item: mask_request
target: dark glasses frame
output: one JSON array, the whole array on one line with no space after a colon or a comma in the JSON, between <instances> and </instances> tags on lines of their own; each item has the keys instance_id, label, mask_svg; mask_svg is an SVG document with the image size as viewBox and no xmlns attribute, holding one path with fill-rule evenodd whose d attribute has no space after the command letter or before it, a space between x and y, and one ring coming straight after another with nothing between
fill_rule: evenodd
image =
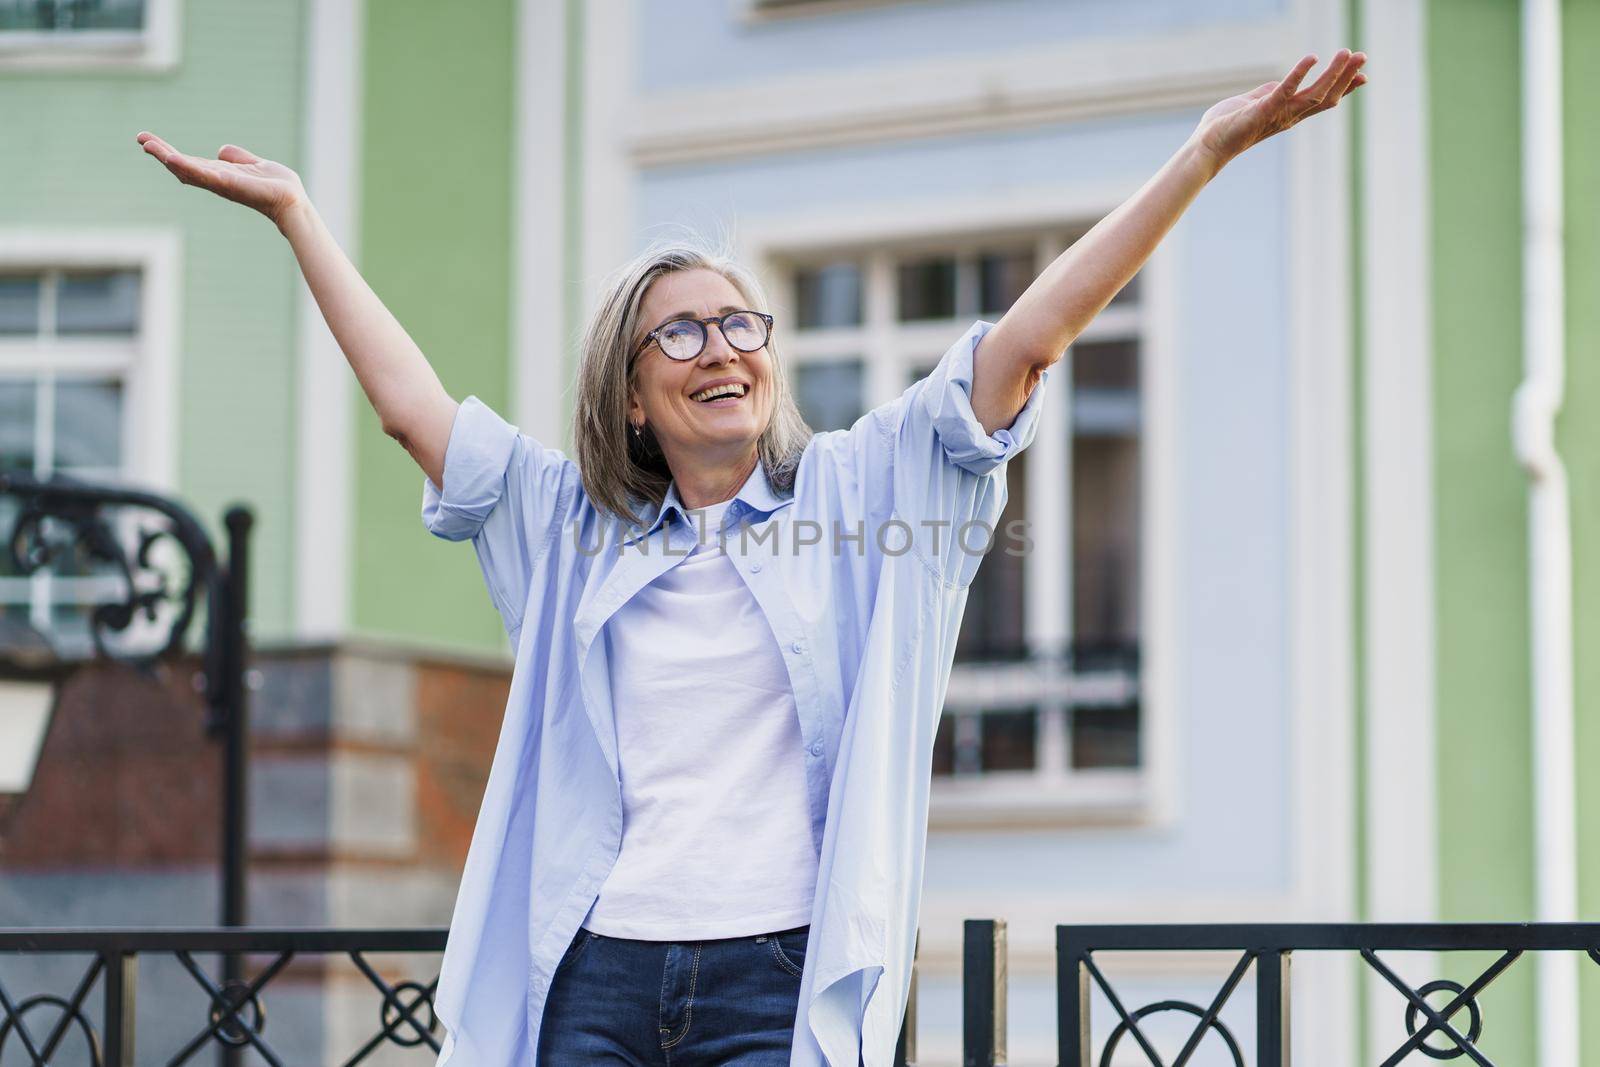
<instances>
[{"instance_id":1,"label":"dark glasses frame","mask_svg":"<svg viewBox=\"0 0 1600 1067\"><path fill-rule=\"evenodd\" d=\"M720 316L713 316L701 319L689 318L674 318L647 333L634 353L636 359L653 341L667 358L680 362L684 362L700 357L709 339L709 327L714 323L721 332L724 320L739 315L753 315L765 324L765 335L760 344L748 349L742 348L731 340L723 330L723 336L731 348L744 353L754 352L765 346L770 340L774 319L772 315L747 309L739 309ZM680 357L671 356L660 344L659 339L661 332L678 323L694 323L700 331L700 343L691 354Z\"/></svg>"}]
</instances>

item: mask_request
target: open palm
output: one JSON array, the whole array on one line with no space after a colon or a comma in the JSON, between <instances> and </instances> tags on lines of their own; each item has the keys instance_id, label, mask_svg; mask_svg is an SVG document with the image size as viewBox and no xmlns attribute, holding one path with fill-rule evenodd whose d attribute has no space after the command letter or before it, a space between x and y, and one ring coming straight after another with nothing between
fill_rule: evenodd
<instances>
[{"instance_id":1,"label":"open palm","mask_svg":"<svg viewBox=\"0 0 1600 1067\"><path fill-rule=\"evenodd\" d=\"M231 144L223 145L216 159L185 155L154 134L144 131L136 137L144 150L164 164L182 183L202 187L223 197L259 211L278 223L289 207L305 199L305 191L299 176L291 169L277 162L260 158L247 150Z\"/></svg>"},{"instance_id":2,"label":"open palm","mask_svg":"<svg viewBox=\"0 0 1600 1067\"><path fill-rule=\"evenodd\" d=\"M1198 131L1202 144L1222 162L1226 162L1260 141L1289 128L1305 118L1336 106L1343 97L1366 82L1366 76L1359 71L1367 59L1364 54L1340 49L1320 79L1302 91L1299 85L1318 61L1313 54L1302 58L1283 80L1266 83L1249 92L1226 99L1211 107L1202 117Z\"/></svg>"}]
</instances>

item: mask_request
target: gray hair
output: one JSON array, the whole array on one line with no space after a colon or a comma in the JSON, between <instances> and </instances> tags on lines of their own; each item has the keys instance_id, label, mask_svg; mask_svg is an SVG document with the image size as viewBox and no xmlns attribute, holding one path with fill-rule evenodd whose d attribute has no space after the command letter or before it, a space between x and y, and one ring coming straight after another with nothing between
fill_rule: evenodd
<instances>
[{"instance_id":1,"label":"gray hair","mask_svg":"<svg viewBox=\"0 0 1600 1067\"><path fill-rule=\"evenodd\" d=\"M633 435L628 418L630 392L636 377L632 359L641 333L640 307L648 287L661 276L694 269L708 269L723 275L739 292L752 311L770 312L770 303L758 278L726 252L692 238L656 243L608 277L582 339L573 430L576 457L586 492L595 504L626 522L642 522L634 507L638 502L663 503L673 476L648 424L640 436ZM812 435L793 398L774 335L766 345L772 365L773 411L757 442L758 457L774 490L792 492L798 460Z\"/></svg>"}]
</instances>

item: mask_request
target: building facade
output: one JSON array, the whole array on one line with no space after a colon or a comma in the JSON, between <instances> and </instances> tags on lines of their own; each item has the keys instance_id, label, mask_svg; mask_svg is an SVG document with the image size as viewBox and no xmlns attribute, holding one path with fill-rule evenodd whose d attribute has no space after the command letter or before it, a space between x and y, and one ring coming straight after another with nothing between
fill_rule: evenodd
<instances>
[{"instance_id":1,"label":"building facade","mask_svg":"<svg viewBox=\"0 0 1600 1067\"><path fill-rule=\"evenodd\" d=\"M1026 523L1026 554L991 553L973 589L935 760L921 948L920 1043L925 1063L957 1062L960 919L996 916L1009 922L1012 1063L1053 1064L1055 922L1532 920L1539 917L1536 791L1556 767L1535 751L1536 573L1528 481L1512 443L1512 407L1524 366L1524 138L1521 6L1514 0L544 0L228 3L142 0L137 26L85 27L79 40L0 23L0 101L28 150L0 157L0 396L5 461L117 475L181 494L209 519L240 497L257 507L254 637L283 663L347 648L474 669L510 659L472 554L424 534L416 466L377 426L277 234L259 218L175 185L132 144L143 127L206 155L229 140L299 168L334 232L458 397L476 394L539 439L568 449L577 334L604 274L653 239L688 230L723 238L769 282L797 393L814 428L835 428L900 392L975 318L996 319L1039 269L1154 173L1211 103L1279 76L1302 53L1365 48L1373 82L1347 106L1256 148L1229 167L1051 377L1040 436L1009 471L1008 519ZM1588 293L1600 272L1600 138L1587 118L1580 57L1600 40L1600 7L1571 0L1563 8L1566 395L1555 438L1570 488L1572 650L1600 620L1600 500L1588 413L1600 405L1600 377L1581 356L1600 340ZM1403 1002L1340 960L1296 959L1296 1052L1322 1063L1384 1057L1403 1035ZM1489 1055L1533 1063L1541 1028L1532 966L1518 965L1487 998ZM1207 1001L1227 965L1174 958L1114 961L1137 994ZM1577 919L1600 916L1595 784L1577 782ZM1573 760L1600 755L1600 669L1575 653ZM0 579L6 602L40 619L70 616L70 585ZM1582 973L1583 1017L1600 1019L1600 973ZM1417 958L1402 969L1417 980L1466 968ZM1253 1026L1243 997L1224 1016L1237 1034ZM410 921L446 920L431 896Z\"/></svg>"}]
</instances>

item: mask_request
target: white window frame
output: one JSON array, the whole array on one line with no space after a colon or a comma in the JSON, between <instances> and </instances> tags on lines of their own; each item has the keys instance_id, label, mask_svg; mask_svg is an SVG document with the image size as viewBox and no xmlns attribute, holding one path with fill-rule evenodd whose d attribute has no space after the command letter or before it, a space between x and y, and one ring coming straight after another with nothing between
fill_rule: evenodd
<instances>
[{"instance_id":1,"label":"white window frame","mask_svg":"<svg viewBox=\"0 0 1600 1067\"><path fill-rule=\"evenodd\" d=\"M1105 688L1125 684L1112 677L1066 677L1045 662L998 666L956 665L946 701L959 704L966 694L1016 686L1055 699L1057 710L1040 709L1037 770L934 778L930 802L931 828L1028 826L1162 824L1173 818L1177 710L1169 650L1180 647L1171 554L1176 548L1171 374L1167 372L1171 336L1170 251L1161 249L1141 273L1138 303L1107 308L1081 336L1086 341L1138 338L1141 363L1141 574L1140 765L1136 768L1071 769L1067 762L1066 715L1059 710L1074 687ZM745 227L739 253L762 270L777 296L785 359L794 365L860 354L866 360L864 409L890 400L906 388L909 370L937 358L971 321L950 320L905 324L894 322L895 261L922 245L932 252L968 252L1015 242L1018 234L1031 235L1040 269L1063 250L1068 239L1115 207L1132 188L1064 189L1015 196L999 206L992 199L914 204L847 217L837 214L758 221ZM1031 551L1027 559L1026 634L1038 649L1064 648L1070 633L1070 518L1069 445L1070 377L1058 369L1046 381L1044 425L1028 452ZM862 328L814 332L801 339L794 331L794 266L821 263L835 257L864 260Z\"/></svg>"},{"instance_id":2,"label":"white window frame","mask_svg":"<svg viewBox=\"0 0 1600 1067\"><path fill-rule=\"evenodd\" d=\"M100 369L117 372L123 384L122 467L117 480L123 484L168 495L176 489L175 452L176 439L174 381L178 327L179 235L172 230L51 231L0 229L0 270L40 272L133 269L141 274L139 331L133 341L59 341L52 338L0 338L0 372L37 373L44 366L44 352L67 358L74 369ZM31 579L0 579L34 582L32 593L46 607L54 600L50 576L41 574Z\"/></svg>"},{"instance_id":3,"label":"white window frame","mask_svg":"<svg viewBox=\"0 0 1600 1067\"><path fill-rule=\"evenodd\" d=\"M142 30L0 31L0 70L60 70L67 69L112 70L124 69L161 71L173 69L178 63L181 37L180 26L180 0L145 0L145 20Z\"/></svg>"}]
</instances>

